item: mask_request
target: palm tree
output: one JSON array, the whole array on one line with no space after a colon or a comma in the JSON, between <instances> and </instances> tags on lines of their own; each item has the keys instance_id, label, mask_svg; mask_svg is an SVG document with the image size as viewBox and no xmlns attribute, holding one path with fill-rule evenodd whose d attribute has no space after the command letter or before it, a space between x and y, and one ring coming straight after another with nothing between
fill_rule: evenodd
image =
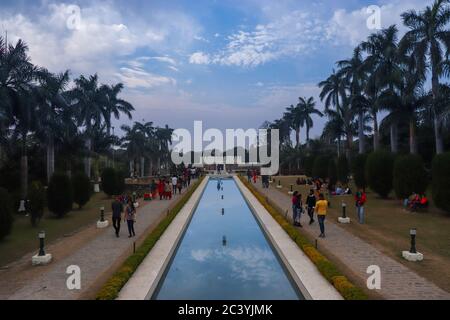
<instances>
[{"instance_id":1,"label":"palm tree","mask_svg":"<svg viewBox=\"0 0 450 320\"><path fill-rule=\"evenodd\" d=\"M370 35L368 40L362 43L361 47L368 55L364 62L364 68L371 71L368 83L368 91L372 93L372 98L376 98L382 95L396 95L398 89L401 84L401 79L402 71L400 66L401 62L401 56L398 49L398 31L396 26L393 25L377 33ZM395 153L398 152L398 122L394 116L390 122L391 144L391 151ZM379 107L388 110L394 114L398 111L395 103L392 104L378 105L375 110ZM375 114L372 119L376 119Z\"/></svg>"},{"instance_id":2,"label":"palm tree","mask_svg":"<svg viewBox=\"0 0 450 320\"><path fill-rule=\"evenodd\" d=\"M437 154L444 153L444 148L442 136L442 122L440 118L440 111L437 104L439 99L440 77L449 63L447 59L450 48L450 32L448 29L448 24L450 20L449 0L436 0L431 6L427 6L424 11L418 12L411 10L402 14L403 22L410 30L405 35L401 42L401 49L410 54L417 60L417 65L419 70L431 69L431 80L433 100L432 113L434 119L435 141Z\"/></svg>"},{"instance_id":3,"label":"palm tree","mask_svg":"<svg viewBox=\"0 0 450 320\"><path fill-rule=\"evenodd\" d=\"M158 127L155 128L155 133L154 135L158 145L158 156L157 160L158 164L158 171L160 171L162 162L165 163L165 167L167 170L168 166L168 162L170 157L170 153L169 146L172 142L173 129L169 128L168 124L166 126L162 128Z\"/></svg>"},{"instance_id":4,"label":"palm tree","mask_svg":"<svg viewBox=\"0 0 450 320\"><path fill-rule=\"evenodd\" d=\"M36 71L36 67L32 64L28 55L28 47L24 42L20 40L14 45L5 44L4 40L0 36L0 108L4 125L13 125L16 132L21 138L21 195L22 199L26 199L28 191L28 170L27 139L28 135L33 128L34 122L34 113L35 109L33 93L33 82L35 78Z\"/></svg>"},{"instance_id":5,"label":"palm tree","mask_svg":"<svg viewBox=\"0 0 450 320\"><path fill-rule=\"evenodd\" d=\"M300 146L300 133L302 126L302 116L300 112L300 110L298 106L294 107L294 105L292 105L286 109L288 111L284 114L284 118L289 124L291 129L295 131L296 147L297 148L301 147Z\"/></svg>"},{"instance_id":6,"label":"palm tree","mask_svg":"<svg viewBox=\"0 0 450 320\"><path fill-rule=\"evenodd\" d=\"M132 127L124 125L121 128L125 134L123 138L122 137L123 147L126 149L129 161L130 167L130 175L133 176L135 171L136 165L136 160L143 157L145 146L145 139L146 141L145 135L142 131L138 130L138 125L137 121Z\"/></svg>"},{"instance_id":7,"label":"palm tree","mask_svg":"<svg viewBox=\"0 0 450 320\"><path fill-rule=\"evenodd\" d=\"M277 129L279 130L280 144L284 145L286 144L290 144L291 128L289 122L284 118L283 118L275 120L272 124L271 122L270 127L272 129Z\"/></svg>"},{"instance_id":8,"label":"palm tree","mask_svg":"<svg viewBox=\"0 0 450 320\"><path fill-rule=\"evenodd\" d=\"M69 71L56 75L52 74L46 70L41 70L38 74L40 85L36 90L36 94L38 107L37 117L38 127L38 134L46 145L47 177L47 181L49 182L55 170L55 136L60 135L67 123L62 116L65 109L69 109L69 104L65 98L65 91L69 81Z\"/></svg>"},{"instance_id":9,"label":"palm tree","mask_svg":"<svg viewBox=\"0 0 450 320\"><path fill-rule=\"evenodd\" d=\"M88 153L92 152L92 137L94 134L93 130L100 128L103 121L108 123L110 118L110 113L106 103L108 103L105 90L99 86L98 80L98 76L94 75L87 78L83 76L75 80L75 88L71 90L70 95L72 99L73 103L72 107L76 110L77 114L78 124L85 127L86 142L86 146ZM85 159L85 172L88 177L91 177L91 155L88 155Z\"/></svg>"},{"instance_id":10,"label":"palm tree","mask_svg":"<svg viewBox=\"0 0 450 320\"><path fill-rule=\"evenodd\" d=\"M310 137L310 129L313 128L314 123L312 117L310 116L315 115L319 115L317 116L322 117L325 115L317 109L315 108L316 104L313 97L309 97L311 98L299 98L300 101L297 107L300 109L301 118L302 122L302 126L306 126L306 136L307 144L309 147Z\"/></svg>"},{"instance_id":11,"label":"palm tree","mask_svg":"<svg viewBox=\"0 0 450 320\"><path fill-rule=\"evenodd\" d=\"M110 135L111 123L111 116L113 115L117 121L120 119L120 115L123 114L128 117L129 120L131 120L132 116L131 112L134 111L134 107L128 102L122 99L118 98L119 93L120 94L124 87L122 83L114 85L103 85L101 90L104 90L106 97L106 106L108 113L109 118L104 120L107 126L107 131Z\"/></svg>"},{"instance_id":12,"label":"palm tree","mask_svg":"<svg viewBox=\"0 0 450 320\"><path fill-rule=\"evenodd\" d=\"M325 115L327 116L328 120L325 125L323 130L322 137L324 139L328 139L332 141L337 141L337 154L339 158L341 155L341 139L346 133L344 129L344 118L341 112L343 108L339 108L337 111L330 109L325 110Z\"/></svg>"},{"instance_id":13,"label":"palm tree","mask_svg":"<svg viewBox=\"0 0 450 320\"><path fill-rule=\"evenodd\" d=\"M350 92L349 101L352 111L356 114L358 114L358 125L359 153L361 154L365 153L364 119L366 111L364 101L363 90L366 79L366 75L364 67L364 61L362 57L362 50L360 46L355 49L351 59L339 61L337 64L340 69L338 73L345 81L348 85L348 89ZM347 142L351 144L352 140Z\"/></svg>"},{"instance_id":14,"label":"palm tree","mask_svg":"<svg viewBox=\"0 0 450 320\"><path fill-rule=\"evenodd\" d=\"M141 177L145 177L145 156L151 156L151 153L154 151L152 147L153 147L152 142L154 139L155 128L153 126L153 122L146 122L141 123L137 122L135 124L135 130L143 135L145 139L144 144L144 150L142 150L140 159L140 163ZM150 168L150 174L152 170Z\"/></svg>"}]
</instances>

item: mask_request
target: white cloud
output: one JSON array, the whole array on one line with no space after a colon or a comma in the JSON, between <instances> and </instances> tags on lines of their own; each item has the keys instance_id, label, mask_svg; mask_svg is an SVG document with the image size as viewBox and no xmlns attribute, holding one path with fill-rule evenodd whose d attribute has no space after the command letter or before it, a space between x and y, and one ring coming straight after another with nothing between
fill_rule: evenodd
<instances>
[{"instance_id":1,"label":"white cloud","mask_svg":"<svg viewBox=\"0 0 450 320\"><path fill-rule=\"evenodd\" d=\"M202 52L195 52L190 56L189 61L192 64L209 64L211 61L209 55Z\"/></svg>"},{"instance_id":2,"label":"white cloud","mask_svg":"<svg viewBox=\"0 0 450 320\"><path fill-rule=\"evenodd\" d=\"M157 86L168 85L176 85L176 80L172 78L153 74L139 68L133 68L121 67L120 72L115 75L125 86L132 89L141 88L145 88L149 89Z\"/></svg>"}]
</instances>

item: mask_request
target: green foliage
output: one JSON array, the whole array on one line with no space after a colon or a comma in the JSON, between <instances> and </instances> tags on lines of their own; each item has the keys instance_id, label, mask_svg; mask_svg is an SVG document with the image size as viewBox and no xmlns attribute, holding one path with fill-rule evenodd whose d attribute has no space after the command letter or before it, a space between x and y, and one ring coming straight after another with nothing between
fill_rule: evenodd
<instances>
[{"instance_id":1,"label":"green foliage","mask_svg":"<svg viewBox=\"0 0 450 320\"><path fill-rule=\"evenodd\" d=\"M328 167L328 172L329 186L331 187L336 185L338 179L337 172L337 167L336 162L334 158L332 158L329 160Z\"/></svg>"},{"instance_id":2,"label":"green foliage","mask_svg":"<svg viewBox=\"0 0 450 320\"><path fill-rule=\"evenodd\" d=\"M417 155L404 155L406 156L401 156L396 159L394 167L394 174L393 183L396 196L400 199L404 199L410 196L413 192L421 194L424 194L427 188L428 184L427 174L425 170L423 161L421 157Z\"/></svg>"},{"instance_id":3,"label":"green foliage","mask_svg":"<svg viewBox=\"0 0 450 320\"><path fill-rule=\"evenodd\" d=\"M110 196L113 196L117 190L117 182L116 171L112 168L105 168L102 173L101 177L102 181L102 188L105 193Z\"/></svg>"},{"instance_id":4,"label":"green foliage","mask_svg":"<svg viewBox=\"0 0 450 320\"><path fill-rule=\"evenodd\" d=\"M367 159L365 171L366 171L366 178L368 186L381 197L387 198L392 190L393 186L393 175L394 159L394 155L389 152L385 151L377 151L370 154Z\"/></svg>"},{"instance_id":5,"label":"green foliage","mask_svg":"<svg viewBox=\"0 0 450 320\"><path fill-rule=\"evenodd\" d=\"M349 174L349 170L348 159L347 160L346 156L341 156L338 158L337 167L337 177L338 181L344 184L346 184L349 182L348 178Z\"/></svg>"},{"instance_id":6,"label":"green foliage","mask_svg":"<svg viewBox=\"0 0 450 320\"><path fill-rule=\"evenodd\" d=\"M367 159L367 155L365 154L358 154L354 159L352 165L353 178L355 183L358 188L366 188L367 184L365 174L365 167Z\"/></svg>"},{"instance_id":7,"label":"green foliage","mask_svg":"<svg viewBox=\"0 0 450 320\"><path fill-rule=\"evenodd\" d=\"M328 178L328 172L329 158L330 157L326 156L321 155L323 156L319 156L315 159L314 164L312 175L315 178L320 178L324 179Z\"/></svg>"},{"instance_id":8,"label":"green foliage","mask_svg":"<svg viewBox=\"0 0 450 320\"><path fill-rule=\"evenodd\" d=\"M72 209L73 199L73 194L72 185L70 180L68 176L62 173L55 173L51 179L47 192L47 196L48 206L49 210L58 217L61 218L65 215Z\"/></svg>"},{"instance_id":9,"label":"green foliage","mask_svg":"<svg viewBox=\"0 0 450 320\"><path fill-rule=\"evenodd\" d=\"M86 174L82 172L77 172L79 173L74 174L72 178L73 198L74 202L78 205L80 210L86 204L87 204L91 197L92 193L92 187L90 179L88 178Z\"/></svg>"},{"instance_id":10,"label":"green foliage","mask_svg":"<svg viewBox=\"0 0 450 320\"><path fill-rule=\"evenodd\" d=\"M13 222L13 212L12 201L10 196L6 189L0 187L0 240L3 240L6 236L10 234Z\"/></svg>"},{"instance_id":11,"label":"green foliage","mask_svg":"<svg viewBox=\"0 0 450 320\"><path fill-rule=\"evenodd\" d=\"M308 156L304 158L303 163L304 171L306 176L311 177L313 174L313 170L314 166L315 158L314 156Z\"/></svg>"},{"instance_id":12,"label":"green foliage","mask_svg":"<svg viewBox=\"0 0 450 320\"><path fill-rule=\"evenodd\" d=\"M115 190L114 194L117 195L123 194L125 190L126 187L125 182L126 175L124 171L122 170L116 170L115 181L116 179L115 186Z\"/></svg>"},{"instance_id":13,"label":"green foliage","mask_svg":"<svg viewBox=\"0 0 450 320\"><path fill-rule=\"evenodd\" d=\"M31 222L32 226L37 226L43 216L44 212L45 205L46 199L46 192L42 183L37 181L32 183L29 189L28 197L29 203L29 210Z\"/></svg>"},{"instance_id":14,"label":"green foliage","mask_svg":"<svg viewBox=\"0 0 450 320\"><path fill-rule=\"evenodd\" d=\"M432 185L433 199L436 206L450 213L450 153L444 153L435 157L432 164Z\"/></svg>"}]
</instances>

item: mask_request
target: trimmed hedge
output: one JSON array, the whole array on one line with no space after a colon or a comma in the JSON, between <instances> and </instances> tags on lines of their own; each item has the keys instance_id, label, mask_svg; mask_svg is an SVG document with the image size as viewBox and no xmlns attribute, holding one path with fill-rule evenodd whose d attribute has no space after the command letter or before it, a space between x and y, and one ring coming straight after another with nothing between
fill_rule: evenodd
<instances>
[{"instance_id":1,"label":"trimmed hedge","mask_svg":"<svg viewBox=\"0 0 450 320\"><path fill-rule=\"evenodd\" d=\"M80 209L89 202L92 194L92 187L91 182L89 178L86 174L82 172L78 172L72 177L73 197L74 202L78 205Z\"/></svg>"},{"instance_id":2,"label":"trimmed hedge","mask_svg":"<svg viewBox=\"0 0 450 320\"><path fill-rule=\"evenodd\" d=\"M0 241L10 234L12 228L13 220L13 214L12 201L10 195L6 189L0 187L0 209L1 207L0 214Z\"/></svg>"},{"instance_id":3,"label":"trimmed hedge","mask_svg":"<svg viewBox=\"0 0 450 320\"><path fill-rule=\"evenodd\" d=\"M323 156L323 155L317 157L314 162L313 170L312 175L315 178L320 178L324 179L328 178L328 174L329 158L328 156Z\"/></svg>"},{"instance_id":4,"label":"trimmed hedge","mask_svg":"<svg viewBox=\"0 0 450 320\"><path fill-rule=\"evenodd\" d=\"M334 158L331 158L328 163L328 173L329 185L330 187L334 187L336 184L338 180L337 166Z\"/></svg>"},{"instance_id":5,"label":"trimmed hedge","mask_svg":"<svg viewBox=\"0 0 450 320\"><path fill-rule=\"evenodd\" d=\"M435 157L432 164L432 187L433 199L436 206L450 213L450 153L444 153Z\"/></svg>"},{"instance_id":6,"label":"trimmed hedge","mask_svg":"<svg viewBox=\"0 0 450 320\"><path fill-rule=\"evenodd\" d=\"M393 178L394 156L392 153L385 151L377 151L370 154L367 159L365 168L366 174L366 180L369 187L380 196L383 198L387 198L392 190L393 186Z\"/></svg>"},{"instance_id":7,"label":"trimmed hedge","mask_svg":"<svg viewBox=\"0 0 450 320\"><path fill-rule=\"evenodd\" d=\"M73 193L72 186L70 178L66 175L62 173L55 173L52 177L48 186L47 193L48 209L54 214L61 219L65 215L72 210L73 200Z\"/></svg>"},{"instance_id":8,"label":"trimmed hedge","mask_svg":"<svg viewBox=\"0 0 450 320\"><path fill-rule=\"evenodd\" d=\"M103 191L109 196L111 196L115 195L117 181L116 172L113 168L105 168L102 173L101 175L102 187Z\"/></svg>"},{"instance_id":9,"label":"trimmed hedge","mask_svg":"<svg viewBox=\"0 0 450 320\"><path fill-rule=\"evenodd\" d=\"M28 195L30 215L31 224L35 227L40 221L44 215L44 211L46 199L46 192L42 183L37 181L32 183L29 189Z\"/></svg>"},{"instance_id":10,"label":"trimmed hedge","mask_svg":"<svg viewBox=\"0 0 450 320\"><path fill-rule=\"evenodd\" d=\"M367 183L365 173L365 168L367 159L367 155L365 154L358 154L354 159L352 163L352 168L353 178L356 185L359 188L365 189L367 187Z\"/></svg>"},{"instance_id":11,"label":"trimmed hedge","mask_svg":"<svg viewBox=\"0 0 450 320\"><path fill-rule=\"evenodd\" d=\"M394 188L396 195L399 199L404 199L410 196L413 192L415 193L424 194L428 186L428 180L423 161L421 157L417 155L405 155L397 158L394 165L393 182Z\"/></svg>"},{"instance_id":12,"label":"trimmed hedge","mask_svg":"<svg viewBox=\"0 0 450 320\"><path fill-rule=\"evenodd\" d=\"M367 300L368 298L366 294L359 288L353 285L346 277L341 274L335 265L326 258L316 249L311 244L294 226L285 219L284 215L267 202L266 198L256 190L254 186L241 177L239 178L242 182L251 192L271 215L281 226L285 231L298 246L309 258L316 266L321 274L327 279L346 300Z\"/></svg>"},{"instance_id":13,"label":"trimmed hedge","mask_svg":"<svg viewBox=\"0 0 450 320\"><path fill-rule=\"evenodd\" d=\"M349 167L348 158L347 160L346 156L341 156L338 158L337 165L337 175L338 181L344 184L347 184L349 181Z\"/></svg>"},{"instance_id":14,"label":"trimmed hedge","mask_svg":"<svg viewBox=\"0 0 450 320\"><path fill-rule=\"evenodd\" d=\"M308 156L304 158L304 163L303 163L305 175L306 175L309 177L311 177L313 174L313 170L314 166L315 158L314 156Z\"/></svg>"},{"instance_id":15,"label":"trimmed hedge","mask_svg":"<svg viewBox=\"0 0 450 320\"><path fill-rule=\"evenodd\" d=\"M117 298L120 291L129 280L142 262L163 234L167 228L172 222L200 185L204 178L200 178L192 188L186 193L183 196L169 213L147 237L137 251L128 258L117 271L106 283L98 293L95 300L113 300Z\"/></svg>"}]
</instances>

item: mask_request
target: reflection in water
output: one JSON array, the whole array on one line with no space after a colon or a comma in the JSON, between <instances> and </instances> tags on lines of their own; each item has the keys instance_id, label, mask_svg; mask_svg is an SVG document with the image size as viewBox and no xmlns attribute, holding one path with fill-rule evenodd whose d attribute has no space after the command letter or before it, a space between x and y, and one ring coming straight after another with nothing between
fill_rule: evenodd
<instances>
[{"instance_id":1,"label":"reflection in water","mask_svg":"<svg viewBox=\"0 0 450 320\"><path fill-rule=\"evenodd\" d=\"M207 187L185 235L159 289L154 298L162 300L172 299L203 300L213 299L230 300L269 300L274 299L295 300L300 298L281 266L236 185L233 180L222 180L221 185L225 190L226 202L220 200L215 184L212 180ZM223 216L214 213L219 205L228 213ZM216 240L222 235L222 242Z\"/></svg>"}]
</instances>

